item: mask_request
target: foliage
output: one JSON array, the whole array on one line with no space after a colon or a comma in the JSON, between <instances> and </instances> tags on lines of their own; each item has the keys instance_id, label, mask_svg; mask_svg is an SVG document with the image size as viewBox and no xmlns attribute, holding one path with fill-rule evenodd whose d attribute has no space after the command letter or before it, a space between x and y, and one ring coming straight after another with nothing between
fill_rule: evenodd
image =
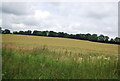
<instances>
[{"instance_id":1,"label":"foliage","mask_svg":"<svg viewBox=\"0 0 120 81\"><path fill-rule=\"evenodd\" d=\"M3 79L116 79L118 78L117 71L117 57L113 56L107 56L95 54L75 54L74 56L69 53L70 52L57 53L53 51L48 50L48 48L43 46L44 47L39 48L35 48L32 50L27 50L21 49L17 50L6 47L3 47L3 68L2 75Z\"/></svg>"},{"instance_id":2,"label":"foliage","mask_svg":"<svg viewBox=\"0 0 120 81\"><path fill-rule=\"evenodd\" d=\"M12 33L15 34L29 35L44 36L55 37L59 37L70 38L74 39L87 40L96 42L109 43L116 44L120 44L120 38L118 37L114 38L116 39L111 38L111 39L107 36L102 35L102 34L98 36L97 34L92 34L92 35L88 33L86 34L69 34L62 32L47 31L42 31L34 30L32 34L32 31L30 30L26 31L17 31L19 32L15 31ZM2 31L2 34L10 34L10 30L6 29Z\"/></svg>"}]
</instances>

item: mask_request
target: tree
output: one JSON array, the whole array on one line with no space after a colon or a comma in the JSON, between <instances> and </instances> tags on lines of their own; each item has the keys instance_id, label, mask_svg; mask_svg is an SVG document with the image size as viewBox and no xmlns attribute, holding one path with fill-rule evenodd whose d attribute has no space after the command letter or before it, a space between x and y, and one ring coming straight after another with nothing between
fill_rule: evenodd
<instances>
[{"instance_id":1,"label":"tree","mask_svg":"<svg viewBox=\"0 0 120 81\"><path fill-rule=\"evenodd\" d=\"M0 35L2 32L2 28L0 26Z\"/></svg>"},{"instance_id":2,"label":"tree","mask_svg":"<svg viewBox=\"0 0 120 81\"><path fill-rule=\"evenodd\" d=\"M42 36L47 36L47 32L49 31L42 31Z\"/></svg>"},{"instance_id":3,"label":"tree","mask_svg":"<svg viewBox=\"0 0 120 81\"><path fill-rule=\"evenodd\" d=\"M113 40L115 40L115 43L120 43L120 38L117 37Z\"/></svg>"},{"instance_id":4,"label":"tree","mask_svg":"<svg viewBox=\"0 0 120 81\"><path fill-rule=\"evenodd\" d=\"M24 31L19 31L19 34L24 34Z\"/></svg>"},{"instance_id":5,"label":"tree","mask_svg":"<svg viewBox=\"0 0 120 81\"><path fill-rule=\"evenodd\" d=\"M80 39L85 40L86 37L85 34L80 34Z\"/></svg>"},{"instance_id":6,"label":"tree","mask_svg":"<svg viewBox=\"0 0 120 81\"><path fill-rule=\"evenodd\" d=\"M67 37L70 38L75 38L75 35L71 34Z\"/></svg>"},{"instance_id":7,"label":"tree","mask_svg":"<svg viewBox=\"0 0 120 81\"><path fill-rule=\"evenodd\" d=\"M65 35L65 33L63 32L58 32L58 37L64 37Z\"/></svg>"},{"instance_id":8,"label":"tree","mask_svg":"<svg viewBox=\"0 0 120 81\"><path fill-rule=\"evenodd\" d=\"M35 35L37 35L38 31L36 30L34 30L32 34Z\"/></svg>"},{"instance_id":9,"label":"tree","mask_svg":"<svg viewBox=\"0 0 120 81\"><path fill-rule=\"evenodd\" d=\"M67 38L69 37L69 34L65 33L64 32L64 37Z\"/></svg>"},{"instance_id":10,"label":"tree","mask_svg":"<svg viewBox=\"0 0 120 81\"><path fill-rule=\"evenodd\" d=\"M115 43L114 39L112 37L111 40L108 42L112 43Z\"/></svg>"},{"instance_id":11,"label":"tree","mask_svg":"<svg viewBox=\"0 0 120 81\"><path fill-rule=\"evenodd\" d=\"M6 29L2 31L2 34L10 34L10 30Z\"/></svg>"},{"instance_id":12,"label":"tree","mask_svg":"<svg viewBox=\"0 0 120 81\"><path fill-rule=\"evenodd\" d=\"M45 36L43 33L45 32L34 30L33 33L33 35L41 36Z\"/></svg>"},{"instance_id":13,"label":"tree","mask_svg":"<svg viewBox=\"0 0 120 81\"><path fill-rule=\"evenodd\" d=\"M88 33L88 34L85 35L85 39L90 40L91 36L92 35Z\"/></svg>"},{"instance_id":14,"label":"tree","mask_svg":"<svg viewBox=\"0 0 120 81\"><path fill-rule=\"evenodd\" d=\"M76 39L80 39L80 34L76 34L75 37Z\"/></svg>"},{"instance_id":15,"label":"tree","mask_svg":"<svg viewBox=\"0 0 120 81\"><path fill-rule=\"evenodd\" d=\"M32 31L30 30L27 31L26 30L24 34L27 35L31 35L32 33Z\"/></svg>"},{"instance_id":16,"label":"tree","mask_svg":"<svg viewBox=\"0 0 120 81\"><path fill-rule=\"evenodd\" d=\"M14 30L13 34L19 34L19 32L15 31Z\"/></svg>"},{"instance_id":17,"label":"tree","mask_svg":"<svg viewBox=\"0 0 120 81\"><path fill-rule=\"evenodd\" d=\"M107 42L109 41L109 37L108 36L104 36L104 41Z\"/></svg>"},{"instance_id":18,"label":"tree","mask_svg":"<svg viewBox=\"0 0 120 81\"><path fill-rule=\"evenodd\" d=\"M92 34L90 38L90 40L94 41L98 41L98 37L97 34Z\"/></svg>"},{"instance_id":19,"label":"tree","mask_svg":"<svg viewBox=\"0 0 120 81\"><path fill-rule=\"evenodd\" d=\"M34 29L33 34L31 30L26 30L28 31L18 31L20 32L14 31L13 34L17 34L30 35L43 36L58 37L62 37L76 39L86 40L99 42L110 43L116 44L120 44L120 38L118 37L116 37L115 39L111 38L110 41L108 36L100 35L99 36L96 34L89 34L91 33L83 34L77 34L73 35L75 34L70 34L62 32L47 31L41 31L35 30ZM5 30L1 30L1 28L0 26L0 31L2 31L2 34L10 34L10 30L6 29Z\"/></svg>"},{"instance_id":20,"label":"tree","mask_svg":"<svg viewBox=\"0 0 120 81\"><path fill-rule=\"evenodd\" d=\"M49 35L48 36L52 37L56 37L57 35L57 33L53 31L49 31Z\"/></svg>"},{"instance_id":21,"label":"tree","mask_svg":"<svg viewBox=\"0 0 120 81\"><path fill-rule=\"evenodd\" d=\"M104 42L105 38L104 40L104 35L100 35L99 37L98 35L98 41Z\"/></svg>"}]
</instances>

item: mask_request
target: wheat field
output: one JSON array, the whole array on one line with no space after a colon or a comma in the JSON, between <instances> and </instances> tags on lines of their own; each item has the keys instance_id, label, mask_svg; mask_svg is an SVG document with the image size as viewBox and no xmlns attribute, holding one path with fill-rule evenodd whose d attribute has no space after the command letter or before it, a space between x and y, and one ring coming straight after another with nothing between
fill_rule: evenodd
<instances>
[{"instance_id":1,"label":"wheat field","mask_svg":"<svg viewBox=\"0 0 120 81\"><path fill-rule=\"evenodd\" d=\"M50 50L59 51L66 51L66 50L73 53L84 53L82 54L89 53L97 53L109 55L118 54L118 45L112 44L99 43L87 41L82 40L68 39L67 38L49 37L34 36L20 35L2 35L2 42L3 46L5 44L11 44L12 46L16 46L15 48L17 47L18 48L31 49L35 47L39 47L44 45L48 47Z\"/></svg>"},{"instance_id":2,"label":"wheat field","mask_svg":"<svg viewBox=\"0 0 120 81\"><path fill-rule=\"evenodd\" d=\"M35 36L21 35L5 34L7 35L2 35L3 58L3 78L6 79L54 79L117 79L118 77L117 73L119 68L117 67L118 59L118 45L113 44L109 44L93 42L82 40L69 39L65 38L51 37Z\"/></svg>"}]
</instances>

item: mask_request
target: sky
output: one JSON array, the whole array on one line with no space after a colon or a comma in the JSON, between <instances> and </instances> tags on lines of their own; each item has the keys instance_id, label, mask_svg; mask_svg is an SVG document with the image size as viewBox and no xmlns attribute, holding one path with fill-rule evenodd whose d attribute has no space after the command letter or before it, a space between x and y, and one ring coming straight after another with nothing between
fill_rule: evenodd
<instances>
[{"instance_id":1,"label":"sky","mask_svg":"<svg viewBox=\"0 0 120 81\"><path fill-rule=\"evenodd\" d=\"M46 30L60 32L65 32L71 34L88 33L93 34L95 33L99 35L101 34L106 35L110 37L117 37L118 35L118 3L116 2L3 2L2 4L2 8L0 5L0 7L2 10L0 13L2 13L2 16L0 16L0 26L4 29L10 29L11 31L26 30L38 30L42 31Z\"/></svg>"}]
</instances>

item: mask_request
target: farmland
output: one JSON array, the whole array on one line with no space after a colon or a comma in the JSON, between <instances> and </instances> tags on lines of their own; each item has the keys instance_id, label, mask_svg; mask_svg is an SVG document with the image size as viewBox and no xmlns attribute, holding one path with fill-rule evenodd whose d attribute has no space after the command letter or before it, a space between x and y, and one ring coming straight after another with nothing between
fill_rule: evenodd
<instances>
[{"instance_id":1,"label":"farmland","mask_svg":"<svg viewBox=\"0 0 120 81\"><path fill-rule=\"evenodd\" d=\"M7 35L2 35L2 46L3 54L2 52L3 60L3 79L51 79L117 79L118 77L117 72L118 66L117 68L118 54L118 45L112 44L99 43L82 40L69 39L65 38L51 37L35 36L23 35L15 35L5 34Z\"/></svg>"}]
</instances>

